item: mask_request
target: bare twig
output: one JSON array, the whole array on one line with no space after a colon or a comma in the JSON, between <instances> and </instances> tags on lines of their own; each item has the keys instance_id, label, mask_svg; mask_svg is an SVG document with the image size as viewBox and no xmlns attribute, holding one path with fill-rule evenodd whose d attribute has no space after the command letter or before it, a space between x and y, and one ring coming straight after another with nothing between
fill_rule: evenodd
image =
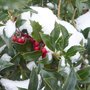
<instances>
[{"instance_id":1,"label":"bare twig","mask_svg":"<svg viewBox=\"0 0 90 90\"><path fill-rule=\"evenodd\" d=\"M72 23L74 26L75 27L76 27L74 19L76 14L77 8L75 8L72 18Z\"/></svg>"},{"instance_id":2,"label":"bare twig","mask_svg":"<svg viewBox=\"0 0 90 90\"><path fill-rule=\"evenodd\" d=\"M61 0L58 0L58 10L57 17L60 18L60 14L61 4Z\"/></svg>"}]
</instances>

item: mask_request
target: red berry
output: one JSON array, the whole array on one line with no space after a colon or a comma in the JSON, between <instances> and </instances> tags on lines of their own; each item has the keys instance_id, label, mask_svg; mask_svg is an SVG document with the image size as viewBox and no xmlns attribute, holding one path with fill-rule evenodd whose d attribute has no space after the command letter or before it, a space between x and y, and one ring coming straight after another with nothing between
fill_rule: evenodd
<instances>
[{"instance_id":1,"label":"red berry","mask_svg":"<svg viewBox=\"0 0 90 90\"><path fill-rule=\"evenodd\" d=\"M12 39L12 41L16 42L17 40L17 38L14 34L11 39Z\"/></svg>"},{"instance_id":2,"label":"red berry","mask_svg":"<svg viewBox=\"0 0 90 90\"><path fill-rule=\"evenodd\" d=\"M17 38L17 43L23 44L24 42L25 44L25 37L19 37L21 38Z\"/></svg>"},{"instance_id":3,"label":"red berry","mask_svg":"<svg viewBox=\"0 0 90 90\"><path fill-rule=\"evenodd\" d=\"M46 57L46 53L43 53L42 56L42 58L45 58Z\"/></svg>"},{"instance_id":4,"label":"red berry","mask_svg":"<svg viewBox=\"0 0 90 90\"><path fill-rule=\"evenodd\" d=\"M41 49L42 53L47 53L47 52L46 48L43 48Z\"/></svg>"},{"instance_id":5,"label":"red berry","mask_svg":"<svg viewBox=\"0 0 90 90\"><path fill-rule=\"evenodd\" d=\"M35 52L36 51L39 50L39 47L34 47Z\"/></svg>"},{"instance_id":6,"label":"red berry","mask_svg":"<svg viewBox=\"0 0 90 90\"><path fill-rule=\"evenodd\" d=\"M35 41L34 44L35 47L38 47L39 46L39 42Z\"/></svg>"},{"instance_id":7,"label":"red berry","mask_svg":"<svg viewBox=\"0 0 90 90\"><path fill-rule=\"evenodd\" d=\"M46 57L47 52L46 48L43 48L41 49L42 53L42 58Z\"/></svg>"},{"instance_id":8,"label":"red berry","mask_svg":"<svg viewBox=\"0 0 90 90\"><path fill-rule=\"evenodd\" d=\"M21 33L22 36L26 38L29 38L29 35L27 34Z\"/></svg>"},{"instance_id":9,"label":"red berry","mask_svg":"<svg viewBox=\"0 0 90 90\"><path fill-rule=\"evenodd\" d=\"M34 43L35 41L31 36L29 39L31 43Z\"/></svg>"}]
</instances>

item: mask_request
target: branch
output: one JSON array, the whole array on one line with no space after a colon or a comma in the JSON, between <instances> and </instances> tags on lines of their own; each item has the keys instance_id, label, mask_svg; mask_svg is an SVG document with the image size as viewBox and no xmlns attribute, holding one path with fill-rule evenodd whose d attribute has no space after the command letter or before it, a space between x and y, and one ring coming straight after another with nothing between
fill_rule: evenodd
<instances>
[{"instance_id":1,"label":"branch","mask_svg":"<svg viewBox=\"0 0 90 90\"><path fill-rule=\"evenodd\" d=\"M61 4L61 0L58 0L58 10L57 17L60 18L60 14Z\"/></svg>"}]
</instances>

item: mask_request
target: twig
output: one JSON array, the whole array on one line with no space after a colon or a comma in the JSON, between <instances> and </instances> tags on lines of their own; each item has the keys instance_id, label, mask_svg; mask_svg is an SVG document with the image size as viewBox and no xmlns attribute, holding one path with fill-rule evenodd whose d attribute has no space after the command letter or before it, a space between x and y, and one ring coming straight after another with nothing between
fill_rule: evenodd
<instances>
[{"instance_id":1,"label":"twig","mask_svg":"<svg viewBox=\"0 0 90 90\"><path fill-rule=\"evenodd\" d=\"M76 26L74 19L76 14L77 8L75 8L72 18L72 23L74 26L75 28Z\"/></svg>"},{"instance_id":2,"label":"twig","mask_svg":"<svg viewBox=\"0 0 90 90\"><path fill-rule=\"evenodd\" d=\"M57 17L60 18L60 14L61 4L61 0L58 0L58 10Z\"/></svg>"}]
</instances>

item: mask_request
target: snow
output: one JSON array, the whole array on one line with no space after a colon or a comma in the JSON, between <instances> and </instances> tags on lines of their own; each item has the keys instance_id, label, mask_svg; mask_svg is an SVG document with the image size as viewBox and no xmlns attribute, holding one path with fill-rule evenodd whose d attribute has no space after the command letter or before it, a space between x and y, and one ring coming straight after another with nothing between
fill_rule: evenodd
<instances>
[{"instance_id":1,"label":"snow","mask_svg":"<svg viewBox=\"0 0 90 90\"><path fill-rule=\"evenodd\" d=\"M6 26L1 26L0 29L0 36L3 35L3 30L5 27Z\"/></svg>"},{"instance_id":2,"label":"snow","mask_svg":"<svg viewBox=\"0 0 90 90\"><path fill-rule=\"evenodd\" d=\"M16 81L18 80L15 81L7 79L2 78L0 81L1 84L2 82L2 84L5 88L7 90L18 90L18 86L20 88L28 89L28 87L30 79L25 80L21 81ZM37 90L39 90L39 87L42 81L41 78L40 74L38 74L38 85ZM40 90L44 90L44 86L43 88Z\"/></svg>"},{"instance_id":3,"label":"snow","mask_svg":"<svg viewBox=\"0 0 90 90\"><path fill-rule=\"evenodd\" d=\"M70 66L66 66L64 69L64 72L69 75L70 71L71 71Z\"/></svg>"},{"instance_id":4,"label":"snow","mask_svg":"<svg viewBox=\"0 0 90 90\"><path fill-rule=\"evenodd\" d=\"M78 61L80 57L80 53L78 52L77 51L76 55L75 55L70 58L72 60L72 64L73 63Z\"/></svg>"},{"instance_id":5,"label":"snow","mask_svg":"<svg viewBox=\"0 0 90 90\"><path fill-rule=\"evenodd\" d=\"M0 47L0 53L3 51L6 46L7 45L2 45L4 46Z\"/></svg>"},{"instance_id":6,"label":"snow","mask_svg":"<svg viewBox=\"0 0 90 90\"><path fill-rule=\"evenodd\" d=\"M78 66L74 68L74 69L76 73L79 69L80 71L81 65L80 63Z\"/></svg>"},{"instance_id":7,"label":"snow","mask_svg":"<svg viewBox=\"0 0 90 90\"><path fill-rule=\"evenodd\" d=\"M76 19L76 28L80 31L85 29L89 27L90 27L90 9L88 12L80 16Z\"/></svg>"},{"instance_id":8,"label":"snow","mask_svg":"<svg viewBox=\"0 0 90 90\"><path fill-rule=\"evenodd\" d=\"M37 11L37 15L36 13L32 13L31 17L30 18L30 20L34 21L39 22L39 23L42 27L42 31L46 34L50 34L51 30L53 30L55 21L57 17L53 14L51 10L47 8L35 7L32 6L31 8L36 11ZM25 20L29 19L29 17L27 16L31 16L30 15L30 13L28 12L29 15L27 15L27 12L25 16L25 12L23 15L23 12L21 16L22 18L23 19L27 19ZM24 18L24 17L25 17L26 18ZM24 26L23 25L23 27L24 27Z\"/></svg>"},{"instance_id":9,"label":"snow","mask_svg":"<svg viewBox=\"0 0 90 90\"><path fill-rule=\"evenodd\" d=\"M31 71L32 71L32 69L36 67L36 65L34 61L32 61L27 64L27 68Z\"/></svg>"},{"instance_id":10,"label":"snow","mask_svg":"<svg viewBox=\"0 0 90 90\"><path fill-rule=\"evenodd\" d=\"M4 30L7 37L10 38L14 33L16 29L15 22L13 22L10 20L7 21L5 26L1 26L0 29L0 36L3 35L3 30Z\"/></svg>"},{"instance_id":11,"label":"snow","mask_svg":"<svg viewBox=\"0 0 90 90\"><path fill-rule=\"evenodd\" d=\"M11 59L11 57L6 53L2 55L1 60L6 61L10 61Z\"/></svg>"},{"instance_id":12,"label":"snow","mask_svg":"<svg viewBox=\"0 0 90 90\"><path fill-rule=\"evenodd\" d=\"M13 22L10 20L8 20L5 27L5 32L7 37L9 38L13 35L16 30L15 22Z\"/></svg>"},{"instance_id":13,"label":"snow","mask_svg":"<svg viewBox=\"0 0 90 90\"><path fill-rule=\"evenodd\" d=\"M61 61L60 62L62 67L65 67L65 57L63 56L61 56Z\"/></svg>"},{"instance_id":14,"label":"snow","mask_svg":"<svg viewBox=\"0 0 90 90\"><path fill-rule=\"evenodd\" d=\"M18 86L19 88L23 88L27 89L29 84L29 79L22 81L15 81L7 79L2 78L0 81L1 82L4 87L5 85L5 89L8 90L18 90Z\"/></svg>"},{"instance_id":15,"label":"snow","mask_svg":"<svg viewBox=\"0 0 90 90\"><path fill-rule=\"evenodd\" d=\"M53 5L50 1L48 4L47 2L47 7L51 8L49 9L54 9L54 3Z\"/></svg>"}]
</instances>

